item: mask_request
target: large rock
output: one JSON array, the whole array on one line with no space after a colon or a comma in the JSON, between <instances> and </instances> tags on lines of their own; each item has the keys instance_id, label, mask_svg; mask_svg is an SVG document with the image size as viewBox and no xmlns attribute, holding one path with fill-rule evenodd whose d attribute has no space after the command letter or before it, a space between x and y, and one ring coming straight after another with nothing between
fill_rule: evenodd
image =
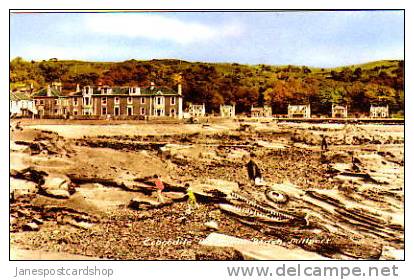
<instances>
[{"instance_id":1,"label":"large rock","mask_svg":"<svg viewBox=\"0 0 414 280\"><path fill-rule=\"evenodd\" d=\"M224 197L228 196L233 192L239 191L239 186L237 182L234 182L217 179L208 179L203 181L192 184L191 188L194 193L199 196L209 198L213 198L217 196Z\"/></svg>"},{"instance_id":2,"label":"large rock","mask_svg":"<svg viewBox=\"0 0 414 280\"><path fill-rule=\"evenodd\" d=\"M50 175L45 178L45 180L44 184L39 187L40 192L45 195L50 196L54 198L58 198L65 199L70 197L70 195L74 193L74 187L70 179L67 177L63 175Z\"/></svg>"},{"instance_id":3,"label":"large rock","mask_svg":"<svg viewBox=\"0 0 414 280\"><path fill-rule=\"evenodd\" d=\"M129 207L138 210L143 210L155 208L160 208L164 206L172 204L172 202L171 201L167 201L163 203L161 203L154 199L149 198L137 197L135 198L133 198L130 202Z\"/></svg>"},{"instance_id":4,"label":"large rock","mask_svg":"<svg viewBox=\"0 0 414 280\"><path fill-rule=\"evenodd\" d=\"M185 193L177 192L164 192L163 195L166 198L170 199L174 201L182 201L187 199L187 195Z\"/></svg>"},{"instance_id":5,"label":"large rock","mask_svg":"<svg viewBox=\"0 0 414 280\"><path fill-rule=\"evenodd\" d=\"M35 223L33 222L29 222L31 223L28 223L23 226L23 230L26 231L37 231L39 230L39 226Z\"/></svg>"},{"instance_id":6,"label":"large rock","mask_svg":"<svg viewBox=\"0 0 414 280\"><path fill-rule=\"evenodd\" d=\"M33 182L25 180L17 179L16 179L12 177L10 179L10 193L13 200L22 197L29 195L34 194L37 192L37 184Z\"/></svg>"},{"instance_id":7,"label":"large rock","mask_svg":"<svg viewBox=\"0 0 414 280\"><path fill-rule=\"evenodd\" d=\"M230 247L241 253L245 259L250 260L306 260L322 260L328 259L316 253L307 251L299 247L292 248L288 248L275 244L270 244L266 242L262 242L258 241L254 242L250 240L244 239L217 233L211 233L207 238L201 241L199 245L218 247Z\"/></svg>"},{"instance_id":8,"label":"large rock","mask_svg":"<svg viewBox=\"0 0 414 280\"><path fill-rule=\"evenodd\" d=\"M208 229L217 230L219 230L219 226L217 222L213 220L211 220L205 223L204 222L204 226Z\"/></svg>"}]
</instances>

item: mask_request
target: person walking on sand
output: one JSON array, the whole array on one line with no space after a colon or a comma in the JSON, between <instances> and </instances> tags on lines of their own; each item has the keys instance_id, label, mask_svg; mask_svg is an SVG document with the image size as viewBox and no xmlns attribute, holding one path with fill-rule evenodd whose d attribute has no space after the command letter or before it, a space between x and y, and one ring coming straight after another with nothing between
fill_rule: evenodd
<instances>
[{"instance_id":1,"label":"person walking on sand","mask_svg":"<svg viewBox=\"0 0 414 280\"><path fill-rule=\"evenodd\" d=\"M154 180L157 196L158 202L163 203L165 202L164 198L162 194L162 192L164 189L164 185L161 179L159 178L162 176L154 175Z\"/></svg>"},{"instance_id":2,"label":"person walking on sand","mask_svg":"<svg viewBox=\"0 0 414 280\"><path fill-rule=\"evenodd\" d=\"M255 154L251 152L249 160L246 166L247 167L248 175L249 179L253 182L254 185L259 185L263 184L262 175L260 169L255 161L254 162Z\"/></svg>"}]
</instances>

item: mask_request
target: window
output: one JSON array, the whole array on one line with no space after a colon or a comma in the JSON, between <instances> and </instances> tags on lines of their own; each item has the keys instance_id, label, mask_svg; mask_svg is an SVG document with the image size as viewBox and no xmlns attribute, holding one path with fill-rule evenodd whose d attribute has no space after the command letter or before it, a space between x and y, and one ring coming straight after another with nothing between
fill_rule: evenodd
<instances>
[{"instance_id":1,"label":"window","mask_svg":"<svg viewBox=\"0 0 414 280\"><path fill-rule=\"evenodd\" d=\"M74 110L73 113L74 115L78 115L78 111L76 110Z\"/></svg>"},{"instance_id":2,"label":"window","mask_svg":"<svg viewBox=\"0 0 414 280\"><path fill-rule=\"evenodd\" d=\"M175 113L175 109L171 109L170 112L170 116L175 116L176 114Z\"/></svg>"},{"instance_id":3,"label":"window","mask_svg":"<svg viewBox=\"0 0 414 280\"><path fill-rule=\"evenodd\" d=\"M175 97L171 97L171 105L175 105L176 102L176 98Z\"/></svg>"},{"instance_id":4,"label":"window","mask_svg":"<svg viewBox=\"0 0 414 280\"><path fill-rule=\"evenodd\" d=\"M78 106L78 98L74 98L73 100L73 104L74 106Z\"/></svg>"},{"instance_id":5,"label":"window","mask_svg":"<svg viewBox=\"0 0 414 280\"><path fill-rule=\"evenodd\" d=\"M59 101L58 103L58 99L55 99L54 101L54 105L58 105Z\"/></svg>"},{"instance_id":6,"label":"window","mask_svg":"<svg viewBox=\"0 0 414 280\"><path fill-rule=\"evenodd\" d=\"M119 104L120 102L120 101L119 97L115 97L114 102L115 104Z\"/></svg>"},{"instance_id":7,"label":"window","mask_svg":"<svg viewBox=\"0 0 414 280\"><path fill-rule=\"evenodd\" d=\"M40 105L44 105L44 100L41 99L40 101Z\"/></svg>"},{"instance_id":8,"label":"window","mask_svg":"<svg viewBox=\"0 0 414 280\"><path fill-rule=\"evenodd\" d=\"M128 104L132 104L133 102L133 98L132 97L128 97L127 100L127 101Z\"/></svg>"},{"instance_id":9,"label":"window","mask_svg":"<svg viewBox=\"0 0 414 280\"><path fill-rule=\"evenodd\" d=\"M145 115L145 108L141 107L140 112L141 115Z\"/></svg>"},{"instance_id":10,"label":"window","mask_svg":"<svg viewBox=\"0 0 414 280\"><path fill-rule=\"evenodd\" d=\"M115 107L114 110L114 114L115 116L119 116L120 114L120 108L119 107Z\"/></svg>"},{"instance_id":11,"label":"window","mask_svg":"<svg viewBox=\"0 0 414 280\"><path fill-rule=\"evenodd\" d=\"M143 96L141 99L141 104L145 104L145 98Z\"/></svg>"},{"instance_id":12,"label":"window","mask_svg":"<svg viewBox=\"0 0 414 280\"><path fill-rule=\"evenodd\" d=\"M106 107L102 107L102 115L107 115L107 108Z\"/></svg>"},{"instance_id":13,"label":"window","mask_svg":"<svg viewBox=\"0 0 414 280\"><path fill-rule=\"evenodd\" d=\"M128 116L132 116L133 114L133 108L131 107L127 107L127 114Z\"/></svg>"},{"instance_id":14,"label":"window","mask_svg":"<svg viewBox=\"0 0 414 280\"><path fill-rule=\"evenodd\" d=\"M90 98L89 97L85 97L84 100L84 105L90 105Z\"/></svg>"},{"instance_id":15,"label":"window","mask_svg":"<svg viewBox=\"0 0 414 280\"><path fill-rule=\"evenodd\" d=\"M54 112L56 114L58 114L58 109L55 109Z\"/></svg>"},{"instance_id":16,"label":"window","mask_svg":"<svg viewBox=\"0 0 414 280\"><path fill-rule=\"evenodd\" d=\"M92 94L92 88L90 86L86 86L88 87L85 87L85 94Z\"/></svg>"},{"instance_id":17,"label":"window","mask_svg":"<svg viewBox=\"0 0 414 280\"><path fill-rule=\"evenodd\" d=\"M156 97L156 104L158 105L162 105L163 103L163 98L161 97Z\"/></svg>"},{"instance_id":18,"label":"window","mask_svg":"<svg viewBox=\"0 0 414 280\"><path fill-rule=\"evenodd\" d=\"M102 100L102 105L106 105L107 103L107 97L103 97Z\"/></svg>"}]
</instances>

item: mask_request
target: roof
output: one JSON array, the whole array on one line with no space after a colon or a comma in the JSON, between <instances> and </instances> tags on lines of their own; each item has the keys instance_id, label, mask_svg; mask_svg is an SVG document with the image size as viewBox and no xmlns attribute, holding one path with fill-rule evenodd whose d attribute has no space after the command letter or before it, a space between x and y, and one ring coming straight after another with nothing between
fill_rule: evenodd
<instances>
[{"instance_id":1,"label":"roof","mask_svg":"<svg viewBox=\"0 0 414 280\"><path fill-rule=\"evenodd\" d=\"M31 98L28 94L21 92L10 92L10 100L12 101L27 100L31 100Z\"/></svg>"},{"instance_id":2,"label":"roof","mask_svg":"<svg viewBox=\"0 0 414 280\"><path fill-rule=\"evenodd\" d=\"M140 95L152 96L155 95L165 95L176 96L179 94L172 89L167 87L162 87L152 86L150 87L140 88ZM100 95L101 91L97 88L111 88L112 92L109 94L104 95L128 95L130 87L122 86L115 87L101 86L102 87L94 86L90 86L93 90L93 95ZM82 96L82 91L75 91L65 94L59 91L52 87L50 89L53 97L76 96ZM43 88L34 94L35 97L47 97L47 88Z\"/></svg>"},{"instance_id":3,"label":"roof","mask_svg":"<svg viewBox=\"0 0 414 280\"><path fill-rule=\"evenodd\" d=\"M264 105L266 106L260 107L253 107L252 105L251 110L252 111L259 111L268 110L272 107L268 106Z\"/></svg>"},{"instance_id":4,"label":"roof","mask_svg":"<svg viewBox=\"0 0 414 280\"><path fill-rule=\"evenodd\" d=\"M159 95L157 94L164 95L177 95L179 94L170 88L166 87L157 87L155 86L153 87L140 88L140 95ZM112 92L109 94L104 94L107 95L128 95L129 93L129 88L132 88L130 87L109 87L105 86L102 88L111 88ZM102 94L100 90L99 91L97 86L90 86L93 90L93 95L100 95ZM68 94L70 96L80 96L82 95L82 91L76 91Z\"/></svg>"},{"instance_id":5,"label":"roof","mask_svg":"<svg viewBox=\"0 0 414 280\"><path fill-rule=\"evenodd\" d=\"M35 97L39 97L46 96L44 97L48 96L47 93L48 89L46 88L44 88L40 90L34 94ZM50 88L51 96L58 97L61 95L61 92L54 88Z\"/></svg>"}]
</instances>

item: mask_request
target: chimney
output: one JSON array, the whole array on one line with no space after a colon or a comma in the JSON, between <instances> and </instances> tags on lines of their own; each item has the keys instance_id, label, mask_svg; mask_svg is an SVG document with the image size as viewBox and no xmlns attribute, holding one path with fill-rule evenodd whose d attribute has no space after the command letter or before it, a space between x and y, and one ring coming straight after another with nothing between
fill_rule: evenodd
<instances>
[{"instance_id":1,"label":"chimney","mask_svg":"<svg viewBox=\"0 0 414 280\"><path fill-rule=\"evenodd\" d=\"M80 92L80 86L78 83L76 86L76 92Z\"/></svg>"},{"instance_id":2,"label":"chimney","mask_svg":"<svg viewBox=\"0 0 414 280\"><path fill-rule=\"evenodd\" d=\"M178 84L178 95L182 95L182 85L180 84Z\"/></svg>"},{"instance_id":3,"label":"chimney","mask_svg":"<svg viewBox=\"0 0 414 280\"><path fill-rule=\"evenodd\" d=\"M47 96L52 96L51 91L50 83L49 85L48 83L47 90Z\"/></svg>"},{"instance_id":4,"label":"chimney","mask_svg":"<svg viewBox=\"0 0 414 280\"><path fill-rule=\"evenodd\" d=\"M151 82L150 90L154 90L155 86L155 83L153 82Z\"/></svg>"}]
</instances>

